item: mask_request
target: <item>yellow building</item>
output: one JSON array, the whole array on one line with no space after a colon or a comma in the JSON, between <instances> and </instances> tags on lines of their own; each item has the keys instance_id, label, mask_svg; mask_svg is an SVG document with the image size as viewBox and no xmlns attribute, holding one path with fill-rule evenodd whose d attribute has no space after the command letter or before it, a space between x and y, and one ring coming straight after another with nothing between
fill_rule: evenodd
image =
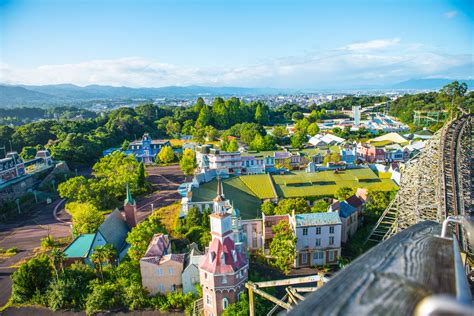
<instances>
[{"instance_id":1,"label":"yellow building","mask_svg":"<svg viewBox=\"0 0 474 316\"><path fill-rule=\"evenodd\" d=\"M152 296L159 292L164 293L182 289L182 280L181 276L183 271L184 258L184 254L171 254L171 246L168 235L160 234L155 234L151 241L147 250L143 258L140 259L140 268L142 279L142 285Z\"/></svg>"}]
</instances>

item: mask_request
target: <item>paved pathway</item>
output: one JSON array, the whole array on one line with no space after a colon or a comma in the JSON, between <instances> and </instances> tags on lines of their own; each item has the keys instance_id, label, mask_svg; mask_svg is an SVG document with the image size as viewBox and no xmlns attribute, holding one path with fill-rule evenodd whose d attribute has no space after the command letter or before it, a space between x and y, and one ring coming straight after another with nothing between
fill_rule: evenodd
<instances>
[{"instance_id":1,"label":"paved pathway","mask_svg":"<svg viewBox=\"0 0 474 316\"><path fill-rule=\"evenodd\" d=\"M49 234L53 235L56 238L71 236L70 223L70 217L63 209L63 200L58 199L49 205L40 205L32 212L24 216L0 225L0 248L7 249L11 247L16 247L20 250L18 254L5 260L0 260L0 307L7 303L11 293L11 280L10 276L15 270L11 266L26 257L32 254L33 250L40 246L40 240ZM169 205L181 199L177 190L178 186L184 181L184 176L177 165L163 167L147 167L147 171L149 176L148 180L152 183L153 187L156 191L142 198L137 199L138 219L140 221L147 217L151 212L151 202L157 208Z\"/></svg>"},{"instance_id":2,"label":"paved pathway","mask_svg":"<svg viewBox=\"0 0 474 316\"><path fill-rule=\"evenodd\" d=\"M51 205L40 205L29 214L24 214L24 217L19 218L0 225L0 248L7 249L11 247L17 247L19 251L17 254L7 259L0 260L0 306L2 306L8 301L11 291L11 282L10 275L16 270L10 266L31 255L34 249L40 246L40 240L49 234L53 235L56 238L70 236L70 226L66 223L58 222L53 215L53 210L60 201L56 200Z\"/></svg>"}]
</instances>

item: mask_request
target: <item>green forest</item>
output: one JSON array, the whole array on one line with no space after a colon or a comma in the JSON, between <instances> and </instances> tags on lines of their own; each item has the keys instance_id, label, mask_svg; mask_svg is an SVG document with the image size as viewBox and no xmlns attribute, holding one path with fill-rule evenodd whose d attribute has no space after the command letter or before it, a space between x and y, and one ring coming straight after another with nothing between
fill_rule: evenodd
<instances>
[{"instance_id":1,"label":"green forest","mask_svg":"<svg viewBox=\"0 0 474 316\"><path fill-rule=\"evenodd\" d=\"M10 148L10 141L12 149L23 153L24 158L29 158L36 148L49 148L55 160L64 160L72 167L90 166L100 158L103 150L112 147L120 147L126 142L141 137L146 131L154 138L179 138L182 134L191 135L196 142L202 143L206 140L212 140L219 136L237 136L253 150L269 150L274 149L275 144L291 144L295 147L301 147L303 143L303 136L307 134L313 135L319 131L315 123L324 119L345 116L326 110L336 110L357 105L366 106L388 100L385 96L350 96L319 105L314 104L307 108L292 104L286 104L272 109L260 101L247 103L235 97L225 100L219 97L215 98L212 104L206 104L202 98L198 98L195 104L189 107L168 107L145 104L134 108L122 107L98 116L91 112L72 108L59 108L46 110L25 108L19 109L1 110L0 115L14 117L35 117L39 115L55 115L63 119L47 119L17 126L7 125L0 125L0 147ZM437 92L433 92L405 95L391 102L389 106L389 113L399 118L404 122L413 126L413 110L445 110L455 113L460 107L466 110L474 110L474 92L467 93L467 85L455 81ZM296 122L297 132L290 140L284 129L276 126L272 132L273 136L267 135L264 126L281 125L292 121ZM72 120L68 117L81 115L82 119ZM303 113L310 113L309 117L304 118Z\"/></svg>"}]
</instances>

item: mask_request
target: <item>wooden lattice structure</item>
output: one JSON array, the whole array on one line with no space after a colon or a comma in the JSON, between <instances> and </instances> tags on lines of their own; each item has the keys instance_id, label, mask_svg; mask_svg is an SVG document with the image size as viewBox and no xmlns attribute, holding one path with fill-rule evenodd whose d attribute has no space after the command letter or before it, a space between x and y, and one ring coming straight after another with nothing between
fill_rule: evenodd
<instances>
[{"instance_id":1,"label":"wooden lattice structure","mask_svg":"<svg viewBox=\"0 0 474 316\"><path fill-rule=\"evenodd\" d=\"M428 220L440 222L448 215L466 214L472 211L472 181L465 181L472 177L471 161L472 153L472 123L473 115L464 115L448 123L429 140L419 154L406 163L401 171L402 175L400 183L400 188L396 196L386 209L372 231L367 240L377 243L388 238L394 234L421 221Z\"/></svg>"}]
</instances>

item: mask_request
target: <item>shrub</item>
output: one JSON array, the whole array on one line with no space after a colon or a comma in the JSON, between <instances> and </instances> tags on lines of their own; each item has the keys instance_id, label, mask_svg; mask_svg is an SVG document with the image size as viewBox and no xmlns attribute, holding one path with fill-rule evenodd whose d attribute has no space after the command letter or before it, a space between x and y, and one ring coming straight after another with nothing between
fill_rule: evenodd
<instances>
[{"instance_id":1,"label":"shrub","mask_svg":"<svg viewBox=\"0 0 474 316\"><path fill-rule=\"evenodd\" d=\"M92 292L87 296L86 305L86 314L89 315L93 314L97 312L110 310L121 306L122 298L121 287L117 284L113 284L108 282L104 284L100 284L96 282L92 286Z\"/></svg>"},{"instance_id":2,"label":"shrub","mask_svg":"<svg viewBox=\"0 0 474 316\"><path fill-rule=\"evenodd\" d=\"M34 301L38 302L41 296L43 296L46 291L53 274L51 262L49 258L45 256L40 256L30 260L26 263L21 265L18 270L13 273L12 278L13 283L12 288L12 299L14 303L27 303L35 297Z\"/></svg>"}]
</instances>

